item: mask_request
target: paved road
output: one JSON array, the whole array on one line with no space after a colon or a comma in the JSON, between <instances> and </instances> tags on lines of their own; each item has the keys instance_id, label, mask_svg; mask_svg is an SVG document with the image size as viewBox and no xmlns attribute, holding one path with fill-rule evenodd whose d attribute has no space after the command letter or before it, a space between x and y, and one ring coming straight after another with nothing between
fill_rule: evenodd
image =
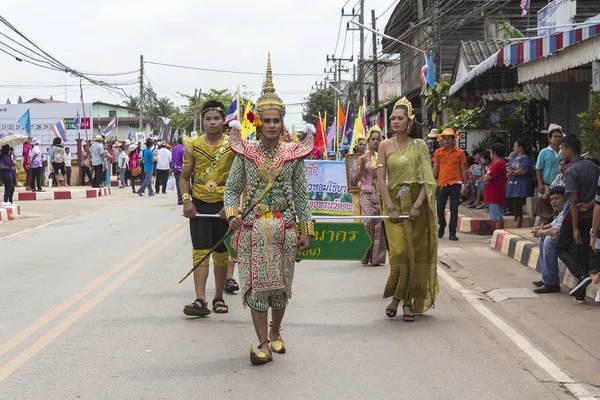
<instances>
[{"instance_id":1,"label":"paved road","mask_svg":"<svg viewBox=\"0 0 600 400\"><path fill-rule=\"evenodd\" d=\"M302 262L297 265L294 293L282 331L289 353L276 356L275 362L259 368L249 365L248 346L256 342L248 311L242 307L239 295L226 297L231 307L230 314L198 319L184 317L181 307L194 298L191 279L178 286L177 282L190 267L191 259L189 232L172 195L140 198L119 190L115 195L89 202L79 201L23 203L24 212L39 215L41 224L58 217L68 219L19 234L15 225L0 236L0 399L236 399L240 398L307 399L570 399L574 397L477 310L454 288L443 279L436 309L411 324L385 318L384 311L387 301L380 298L388 267L362 267L359 262Z\"/></svg>"}]
</instances>

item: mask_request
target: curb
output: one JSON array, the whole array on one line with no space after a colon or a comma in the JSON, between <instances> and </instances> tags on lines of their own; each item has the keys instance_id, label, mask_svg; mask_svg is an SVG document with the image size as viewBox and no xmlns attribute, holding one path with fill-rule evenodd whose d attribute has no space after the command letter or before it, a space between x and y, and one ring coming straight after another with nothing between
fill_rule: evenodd
<instances>
[{"instance_id":1,"label":"curb","mask_svg":"<svg viewBox=\"0 0 600 400\"><path fill-rule=\"evenodd\" d=\"M6 221L8 221L18 219L22 219L23 217L21 214L21 210L20 205L11 205L13 206L4 207L0 207L0 223Z\"/></svg>"},{"instance_id":2,"label":"curb","mask_svg":"<svg viewBox=\"0 0 600 400\"><path fill-rule=\"evenodd\" d=\"M495 230L489 247L519 262L523 265L540 273L541 273L541 268L539 248L539 244L516 235L504 230ZM562 285L568 288L572 287L575 279L568 270L563 262L559 258L559 277ZM599 288L593 284L588 286L586 293L587 297L594 299Z\"/></svg>"},{"instance_id":3,"label":"curb","mask_svg":"<svg viewBox=\"0 0 600 400\"><path fill-rule=\"evenodd\" d=\"M61 200L80 199L93 198L105 196L112 194L111 188L105 187L104 188L61 190L42 192L15 192L14 195L18 201L28 201L51 200Z\"/></svg>"},{"instance_id":4,"label":"curb","mask_svg":"<svg viewBox=\"0 0 600 400\"><path fill-rule=\"evenodd\" d=\"M496 223L489 218L476 218L468 217L464 215L459 213L458 216L458 224L457 228L459 232L464 233L474 234L481 235L492 235L496 228ZM445 213L445 217L448 223L449 222L450 216L450 210L446 208Z\"/></svg>"}]
</instances>

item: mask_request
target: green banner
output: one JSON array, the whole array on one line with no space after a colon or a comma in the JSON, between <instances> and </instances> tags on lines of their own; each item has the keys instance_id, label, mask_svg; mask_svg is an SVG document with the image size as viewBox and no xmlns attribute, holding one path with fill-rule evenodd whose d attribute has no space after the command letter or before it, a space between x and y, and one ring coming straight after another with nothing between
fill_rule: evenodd
<instances>
[{"instance_id":1,"label":"green banner","mask_svg":"<svg viewBox=\"0 0 600 400\"><path fill-rule=\"evenodd\" d=\"M319 223L315 223L315 235L311 241L311 249L298 253L298 259L311 260L362 260L365 256L371 246L372 242L370 237L364 225L360 223L344 223L323 222ZM232 252L230 241L230 236L225 243L228 249Z\"/></svg>"}]
</instances>

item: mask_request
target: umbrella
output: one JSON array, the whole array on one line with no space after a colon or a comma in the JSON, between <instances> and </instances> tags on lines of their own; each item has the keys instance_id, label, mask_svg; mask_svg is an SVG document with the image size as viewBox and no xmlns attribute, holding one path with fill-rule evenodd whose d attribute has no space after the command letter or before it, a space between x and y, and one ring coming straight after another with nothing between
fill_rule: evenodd
<instances>
[{"instance_id":1,"label":"umbrella","mask_svg":"<svg viewBox=\"0 0 600 400\"><path fill-rule=\"evenodd\" d=\"M18 134L11 132L0 132L0 147L7 145L14 147L23 144L30 138L26 135L22 134Z\"/></svg>"}]
</instances>

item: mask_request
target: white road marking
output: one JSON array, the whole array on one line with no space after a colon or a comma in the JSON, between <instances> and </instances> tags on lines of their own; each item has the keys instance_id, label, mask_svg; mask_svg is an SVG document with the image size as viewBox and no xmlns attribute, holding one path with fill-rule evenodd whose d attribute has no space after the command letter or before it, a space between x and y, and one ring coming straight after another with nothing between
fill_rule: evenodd
<instances>
[{"instance_id":1,"label":"white road marking","mask_svg":"<svg viewBox=\"0 0 600 400\"><path fill-rule=\"evenodd\" d=\"M505 322L484 305L475 297L467 295L463 286L442 268L438 267L438 275L455 290L459 293L482 315L506 335L510 339L540 367L550 375L557 383L561 384L576 398L580 400L597 400L597 397L589 393L581 384L577 383L571 378L557 365L537 349L523 336Z\"/></svg>"},{"instance_id":2,"label":"white road marking","mask_svg":"<svg viewBox=\"0 0 600 400\"><path fill-rule=\"evenodd\" d=\"M59 222L66 220L70 218L74 217L74 215L70 215L65 217L31 228L20 231L4 237L0 237L0 240L2 240L17 236L29 232L34 231L53 224ZM112 203L108 205L84 211L79 214L82 214L93 211L98 211L106 208L115 206L115 205L131 200L129 199L125 199Z\"/></svg>"}]
</instances>

